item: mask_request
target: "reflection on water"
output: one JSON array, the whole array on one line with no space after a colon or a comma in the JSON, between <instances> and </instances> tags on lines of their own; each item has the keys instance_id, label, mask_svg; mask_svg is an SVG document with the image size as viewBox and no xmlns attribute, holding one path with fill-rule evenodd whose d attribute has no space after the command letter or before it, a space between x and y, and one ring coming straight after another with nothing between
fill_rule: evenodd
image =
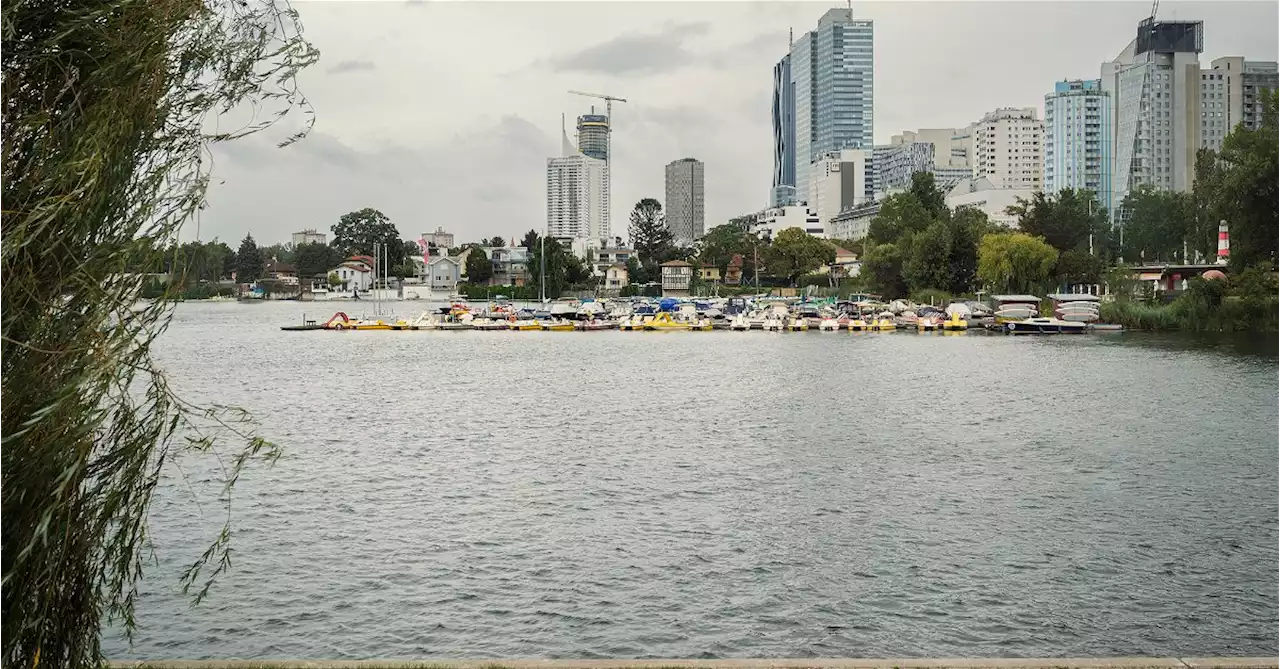
<instances>
[{"instance_id":1,"label":"reflection on water","mask_svg":"<svg viewBox=\"0 0 1280 669\"><path fill-rule=\"evenodd\" d=\"M1270 655L1277 652L1277 373L1275 349L1240 339L1133 334L1020 338L973 333L950 337L911 333L743 333L279 332L315 304L183 304L158 352L176 387L193 399L249 406L287 453L271 470L254 470L236 488L235 568L195 610L176 591L177 576L211 538L218 523L216 462L194 462L162 483L152 517L159 564L144 585L135 650L113 637L107 650L114 658L649 657Z\"/></svg>"}]
</instances>

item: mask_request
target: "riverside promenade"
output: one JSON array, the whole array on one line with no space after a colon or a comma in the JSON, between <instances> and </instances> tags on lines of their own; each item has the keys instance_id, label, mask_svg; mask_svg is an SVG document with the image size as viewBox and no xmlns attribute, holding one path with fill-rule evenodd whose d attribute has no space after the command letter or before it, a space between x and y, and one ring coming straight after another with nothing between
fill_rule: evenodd
<instances>
[{"instance_id":1,"label":"riverside promenade","mask_svg":"<svg viewBox=\"0 0 1280 669\"><path fill-rule=\"evenodd\" d=\"M833 658L781 659L741 659L549 660L527 659L499 660L378 660L344 661L308 660L215 660L116 661L109 664L116 669L1277 669L1277 657L1114 657L1110 658L922 658L884 659Z\"/></svg>"}]
</instances>

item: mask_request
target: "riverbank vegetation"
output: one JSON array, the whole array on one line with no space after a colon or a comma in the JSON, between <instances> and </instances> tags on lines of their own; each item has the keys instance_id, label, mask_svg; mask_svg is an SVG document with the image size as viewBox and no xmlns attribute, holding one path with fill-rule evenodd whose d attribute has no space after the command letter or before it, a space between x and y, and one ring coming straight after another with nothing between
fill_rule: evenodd
<instances>
[{"instance_id":1,"label":"riverbank vegetation","mask_svg":"<svg viewBox=\"0 0 1280 669\"><path fill-rule=\"evenodd\" d=\"M227 494L247 462L274 454L272 446L246 429L243 412L227 407L194 407L175 395L151 359L151 343L169 322L172 303L166 298L135 305L144 277L130 269L161 264L182 228L205 204L209 143L230 140L265 129L305 102L294 85L294 75L319 57L302 37L296 14L283 4L268 0L108 1L93 3L11 2L2 8L5 104L3 114L3 232L0 271L4 278L0 364L3 373L2 458L3 596L0 634L5 667L88 667L103 664L99 637L106 623L133 630L137 583L150 556L146 517L160 473L186 454L216 452L215 435L242 438L242 448L220 454L226 464L223 492ZM184 573L183 586L196 602L229 563L230 527L225 524L206 552ZM219 246L205 264L187 265L187 272L208 277L225 272L226 253ZM209 136L210 118L249 107L258 112L253 119L229 118L219 126L237 129ZM306 125L283 142L303 137Z\"/></svg>"}]
</instances>

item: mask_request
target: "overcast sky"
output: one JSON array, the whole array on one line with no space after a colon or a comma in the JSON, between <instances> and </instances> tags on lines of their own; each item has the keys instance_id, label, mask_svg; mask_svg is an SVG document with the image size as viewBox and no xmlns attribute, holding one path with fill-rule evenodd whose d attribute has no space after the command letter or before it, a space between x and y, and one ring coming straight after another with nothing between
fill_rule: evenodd
<instances>
[{"instance_id":1,"label":"overcast sky","mask_svg":"<svg viewBox=\"0 0 1280 669\"><path fill-rule=\"evenodd\" d=\"M252 137L216 147L210 205L200 219L200 238L236 242L249 231L261 245L286 240L291 232L310 227L325 231L345 212L372 206L388 215L407 240L441 226L461 243L499 234L509 238L545 226L545 161L559 152L561 113L572 120L599 101L567 94L569 88L627 98L614 107L613 231L626 236L626 214L641 197L664 198L664 164L692 156L705 162L707 228L767 205L772 166L770 109L772 65L787 52L789 26L798 34L813 29L824 11L843 2L400 2L295 0L307 36L323 55L299 80L318 117L310 137L285 149L274 148L272 137ZM901 130L962 126L1001 106L1037 106L1057 79L1098 77L1101 61L1114 58L1134 36L1136 23L1151 11L1147 2L897 2L854 2L854 17L875 20L875 142L882 143ZM1163 3L1159 18L1205 20L1204 64L1223 54L1277 60L1277 2Z\"/></svg>"}]
</instances>

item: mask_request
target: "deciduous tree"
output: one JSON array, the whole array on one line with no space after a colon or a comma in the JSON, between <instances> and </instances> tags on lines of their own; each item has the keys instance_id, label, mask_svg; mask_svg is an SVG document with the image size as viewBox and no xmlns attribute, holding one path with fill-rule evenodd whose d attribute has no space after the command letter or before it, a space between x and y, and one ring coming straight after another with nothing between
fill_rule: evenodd
<instances>
[{"instance_id":1,"label":"deciduous tree","mask_svg":"<svg viewBox=\"0 0 1280 669\"><path fill-rule=\"evenodd\" d=\"M831 245L806 233L803 229L793 227L780 231L772 243L769 251L768 262L769 271L775 276L785 276L794 286L799 277L834 261L835 251Z\"/></svg>"},{"instance_id":2,"label":"deciduous tree","mask_svg":"<svg viewBox=\"0 0 1280 669\"><path fill-rule=\"evenodd\" d=\"M629 236L632 246L643 264L648 265L664 262L674 247L672 233L666 224L661 203L652 198L644 198L637 203L630 215Z\"/></svg>"},{"instance_id":3,"label":"deciduous tree","mask_svg":"<svg viewBox=\"0 0 1280 669\"><path fill-rule=\"evenodd\" d=\"M1040 291L1049 281L1059 256L1058 251L1042 239L1023 233L994 233L983 236L979 249L978 276L992 291L1018 293L1030 293Z\"/></svg>"},{"instance_id":4,"label":"deciduous tree","mask_svg":"<svg viewBox=\"0 0 1280 669\"><path fill-rule=\"evenodd\" d=\"M477 246L473 246L471 250L467 255L465 270L468 282L473 283L486 283L493 275L493 266L492 262L481 248Z\"/></svg>"},{"instance_id":5,"label":"deciduous tree","mask_svg":"<svg viewBox=\"0 0 1280 669\"><path fill-rule=\"evenodd\" d=\"M951 232L944 221L936 221L925 230L915 235L913 239L911 254L904 264L902 272L908 288L912 292L927 289L945 289L950 282L949 259L951 252Z\"/></svg>"},{"instance_id":6,"label":"deciduous tree","mask_svg":"<svg viewBox=\"0 0 1280 669\"><path fill-rule=\"evenodd\" d=\"M370 208L365 208L344 214L332 228L334 236L332 246L345 256L362 255L375 256L377 262L384 262L383 251L379 247L379 253L375 255L375 244L385 248L385 260L390 268L402 263L405 256L405 245L395 225L380 211Z\"/></svg>"}]
</instances>

